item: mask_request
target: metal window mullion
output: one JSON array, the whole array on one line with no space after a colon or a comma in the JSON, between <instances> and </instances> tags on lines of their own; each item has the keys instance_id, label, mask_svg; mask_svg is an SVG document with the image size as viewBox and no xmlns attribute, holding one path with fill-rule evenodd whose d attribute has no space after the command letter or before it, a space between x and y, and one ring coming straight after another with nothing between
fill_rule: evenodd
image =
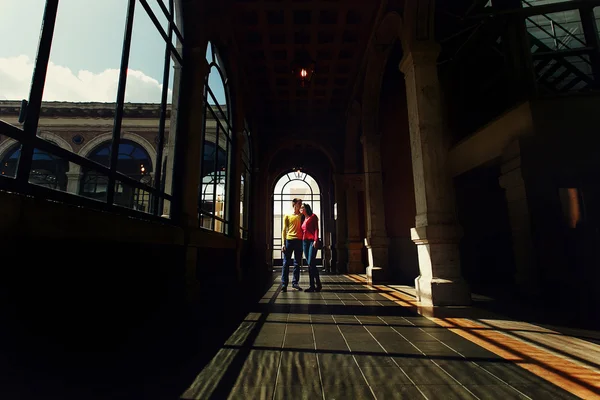
<instances>
[{"instance_id":1,"label":"metal window mullion","mask_svg":"<svg viewBox=\"0 0 600 400\"><path fill-rule=\"evenodd\" d=\"M205 80L204 91L204 107L203 114L204 112L203 121L203 127L201 140L202 146L202 150L200 158L200 182L198 190L199 196L199 200L198 209L203 210L202 204L205 198L203 186L203 181L205 173L204 169L205 161L205 147L207 127L207 110L208 104L206 94L206 89L208 85L208 74ZM200 219L197 224L199 225L202 223Z\"/></svg>"},{"instance_id":2,"label":"metal window mullion","mask_svg":"<svg viewBox=\"0 0 600 400\"><path fill-rule=\"evenodd\" d=\"M213 198L212 225L212 229L214 232L216 226L215 222L217 203L217 193L218 173L217 168L218 164L219 150L219 133L220 131L218 123L216 127L215 146L215 154L213 166L213 170L214 176L212 184L213 184L213 190L212 194Z\"/></svg>"},{"instance_id":3,"label":"metal window mullion","mask_svg":"<svg viewBox=\"0 0 600 400\"><path fill-rule=\"evenodd\" d=\"M232 214L230 209L233 205L233 202L231 202L230 197L234 194L232 189L235 181L235 179L232 173L234 168L232 163L234 162L233 158L235 154L233 147L233 142L228 134L226 132L226 167L224 177L225 175L224 194L225 199L223 207L224 209L223 215L227 222L227 228L229 228L230 217Z\"/></svg>"},{"instance_id":4,"label":"metal window mullion","mask_svg":"<svg viewBox=\"0 0 600 400\"><path fill-rule=\"evenodd\" d=\"M22 142L21 152L17 166L16 177L16 181L19 186L26 187L31 169L34 149L34 138L36 137L43 94L50 56L54 30L58 8L58 0L47 0L45 9L35 65L32 77L32 82L29 95L29 102L27 106L23 136L18 140Z\"/></svg>"},{"instance_id":5,"label":"metal window mullion","mask_svg":"<svg viewBox=\"0 0 600 400\"><path fill-rule=\"evenodd\" d=\"M173 0L169 0L169 9L168 11L162 0L157 0L158 3L163 12L167 18L170 24L172 23L173 25L173 30L176 36L178 36L179 40L183 43L183 36L180 32L174 19L175 14L174 11L174 4Z\"/></svg>"},{"instance_id":6,"label":"metal window mullion","mask_svg":"<svg viewBox=\"0 0 600 400\"><path fill-rule=\"evenodd\" d=\"M111 205L114 201L116 174L117 165L122 123L126 84L133 25L135 6L135 0L129 0L123 44L122 54L119 78L117 96L115 114L110 152L110 161L109 166L110 170L109 177L109 184L107 190L107 203Z\"/></svg>"},{"instance_id":7,"label":"metal window mullion","mask_svg":"<svg viewBox=\"0 0 600 400\"><path fill-rule=\"evenodd\" d=\"M169 10L173 21L174 31L182 45L185 45L183 36L180 31L175 20L175 7L174 0L169 0Z\"/></svg>"},{"instance_id":8,"label":"metal window mullion","mask_svg":"<svg viewBox=\"0 0 600 400\"><path fill-rule=\"evenodd\" d=\"M208 88L208 92L213 100L217 109L221 115L221 116L227 123L227 128L231 128L230 124L229 123L228 115L223 111L219 104L217 99L212 90L209 86ZM220 71L218 65L214 64L214 66L217 70L220 76L222 81L223 81L223 76ZM226 89L225 84L223 87L225 92ZM215 115L217 114L212 110Z\"/></svg>"},{"instance_id":9,"label":"metal window mullion","mask_svg":"<svg viewBox=\"0 0 600 400\"><path fill-rule=\"evenodd\" d=\"M23 136L23 131L20 129L12 125L1 120L0 121L0 134L16 140L18 141L22 140Z\"/></svg>"},{"instance_id":10,"label":"metal window mullion","mask_svg":"<svg viewBox=\"0 0 600 400\"><path fill-rule=\"evenodd\" d=\"M159 133L156 165L155 168L155 188L160 192L160 184L162 177L162 160L164 148L164 136L167 108L168 88L170 73L171 52L168 46L165 46L165 59L163 75L163 84L161 100L161 109L159 121ZM154 196L152 201L153 205L153 211L154 215L158 214L159 196ZM170 41L172 36L172 23L170 20L169 25L169 31L168 35Z\"/></svg>"},{"instance_id":11,"label":"metal window mullion","mask_svg":"<svg viewBox=\"0 0 600 400\"><path fill-rule=\"evenodd\" d=\"M147 0L139 0L142 5L146 11L147 15L151 20L159 33L167 43L168 48L173 52L173 54L182 65L183 61L177 49L171 42L168 38L167 34L162 27L160 23L149 5L148 6Z\"/></svg>"}]
</instances>

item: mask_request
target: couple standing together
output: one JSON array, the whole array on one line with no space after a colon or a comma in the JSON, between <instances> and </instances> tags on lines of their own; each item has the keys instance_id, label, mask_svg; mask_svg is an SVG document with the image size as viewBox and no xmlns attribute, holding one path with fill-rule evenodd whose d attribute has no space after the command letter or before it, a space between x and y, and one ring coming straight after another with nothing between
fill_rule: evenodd
<instances>
[{"instance_id":1,"label":"couple standing together","mask_svg":"<svg viewBox=\"0 0 600 400\"><path fill-rule=\"evenodd\" d=\"M282 235L283 244L282 248L283 256L283 262L281 282L282 282L282 292L286 292L289 280L289 266L291 262L292 252L294 255L294 264L292 286L295 290L303 291L299 285L300 271L300 266L302 259L302 253L303 251L308 264L309 280L310 287L305 292L319 292L322 288L318 270L316 266L316 258L318 247L318 225L318 217L313 213L309 204L303 204L301 199L295 197L292 201L293 213L284 217Z\"/></svg>"}]
</instances>

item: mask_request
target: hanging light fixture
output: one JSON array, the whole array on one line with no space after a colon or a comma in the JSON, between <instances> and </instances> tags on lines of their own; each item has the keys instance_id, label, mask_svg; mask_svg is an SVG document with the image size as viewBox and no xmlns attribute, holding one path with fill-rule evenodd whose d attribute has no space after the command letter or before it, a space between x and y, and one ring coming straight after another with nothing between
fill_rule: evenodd
<instances>
[{"instance_id":1,"label":"hanging light fixture","mask_svg":"<svg viewBox=\"0 0 600 400\"><path fill-rule=\"evenodd\" d=\"M294 175L296 179L301 179L303 175L302 168L303 167L294 167L293 170Z\"/></svg>"},{"instance_id":2,"label":"hanging light fixture","mask_svg":"<svg viewBox=\"0 0 600 400\"><path fill-rule=\"evenodd\" d=\"M292 66L292 72L297 80L300 86L304 88L308 86L315 72L315 66L316 62L311 58L307 50L303 49L296 53Z\"/></svg>"}]
</instances>

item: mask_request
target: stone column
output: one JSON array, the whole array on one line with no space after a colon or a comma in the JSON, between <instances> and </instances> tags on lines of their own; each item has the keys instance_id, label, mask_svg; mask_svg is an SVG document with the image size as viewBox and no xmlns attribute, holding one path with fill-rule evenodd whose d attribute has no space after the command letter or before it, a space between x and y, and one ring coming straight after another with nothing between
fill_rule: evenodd
<instances>
[{"instance_id":1,"label":"stone column","mask_svg":"<svg viewBox=\"0 0 600 400\"><path fill-rule=\"evenodd\" d=\"M348 273L353 274L361 274L365 273L365 266L363 265L362 258L363 240L361 237L360 232L358 202L358 191L352 187L348 187L346 194L346 203L348 235Z\"/></svg>"},{"instance_id":2,"label":"stone column","mask_svg":"<svg viewBox=\"0 0 600 400\"><path fill-rule=\"evenodd\" d=\"M536 268L535 252L533 246L531 227L531 221L526 190L526 185L522 174L521 155L519 142L515 141L504 151L499 182L501 187L505 189L505 193L508 209L516 270L515 279L517 285L528 292L535 294L539 293L539 273Z\"/></svg>"},{"instance_id":3,"label":"stone column","mask_svg":"<svg viewBox=\"0 0 600 400\"><path fill-rule=\"evenodd\" d=\"M348 238L348 220L346 199L347 195L345 187L344 178L344 174L335 174L335 201L337 205L337 216L334 215L336 228L336 240L337 257L335 269L336 273L343 273L347 272L348 254L347 242Z\"/></svg>"},{"instance_id":4,"label":"stone column","mask_svg":"<svg viewBox=\"0 0 600 400\"><path fill-rule=\"evenodd\" d=\"M178 144L174 161L178 168L178 175L172 178L176 189L180 191L180 204L176 209L182 214L176 215L176 219L186 231L186 241L191 241L192 233L198 229L198 211L199 185L201 184L200 167L202 161L203 149L202 136L198 132L202 132L204 121L204 113L200 112L204 106L204 83L209 70L205 55L205 47L201 46L189 50L189 68L182 70L184 77L181 100L180 104L184 106L179 108L179 113L182 127L179 131ZM186 289L188 300L193 303L199 299L199 286L197 273L198 249L193 243L188 243L186 250Z\"/></svg>"},{"instance_id":5,"label":"stone column","mask_svg":"<svg viewBox=\"0 0 600 400\"><path fill-rule=\"evenodd\" d=\"M442 117L441 95L436 62L439 52L439 46L433 42L415 44L405 55L399 66L405 76L416 205L416 226L411 231L411 238L417 245L420 275L415 281L418 300L425 305L466 305L470 303L470 290L461 275L459 250L458 245L461 233L455 214L453 187L446 166L449 144L444 128Z\"/></svg>"},{"instance_id":6,"label":"stone column","mask_svg":"<svg viewBox=\"0 0 600 400\"><path fill-rule=\"evenodd\" d=\"M81 176L81 167L78 165L73 163L69 163L69 171L70 172L66 173L67 179L67 193L76 194L78 195L80 190Z\"/></svg>"},{"instance_id":7,"label":"stone column","mask_svg":"<svg viewBox=\"0 0 600 400\"><path fill-rule=\"evenodd\" d=\"M371 283L380 283L387 279L388 257L388 247L389 241L387 234L385 223L385 216L383 196L383 183L381 173L381 135L372 132L364 134L360 139L363 145L366 205L367 229L367 235L365 242L368 252L367 280Z\"/></svg>"}]
</instances>

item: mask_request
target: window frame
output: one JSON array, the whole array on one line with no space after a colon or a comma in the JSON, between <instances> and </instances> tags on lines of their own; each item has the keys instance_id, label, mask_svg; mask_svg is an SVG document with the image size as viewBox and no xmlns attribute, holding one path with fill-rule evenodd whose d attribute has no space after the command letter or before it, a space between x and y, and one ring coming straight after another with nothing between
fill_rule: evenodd
<instances>
[{"instance_id":1,"label":"window frame","mask_svg":"<svg viewBox=\"0 0 600 400\"><path fill-rule=\"evenodd\" d=\"M168 223L174 219L162 218L159 205L166 200L172 202L177 194L168 194L162 188L162 158L164 143L170 64L172 58L178 62L181 71L184 65L183 58L183 48L185 44L181 28L174 19L181 20L181 7L180 0L167 0L168 6L161 0L150 0L157 2L168 22L167 33L162 27L147 0L128 0L123 40L121 50L121 59L112 134L109 166L103 165L61 147L47 140L37 136L38 126L42 104L42 96L45 84L59 3L59 0L46 0L41 27L41 31L28 100L22 100L22 127L14 126L0 119L0 135L14 139L21 147L21 153L14 178L0 177L0 189L59 201L96 209L100 209L119 214L124 214ZM154 185L147 185L117 171L118 150L122 134L122 124L127 74L135 10L136 6L142 6L165 42L165 59L163 73L163 89L160 107L157 154ZM81 197L77 194L56 190L30 183L29 178L32 168L34 150L42 151L53 157L79 165L83 169L95 171L108 178L107 199L99 200ZM125 184L135 189L147 192L151 196L153 205L150 213L124 208L114 203L116 184ZM173 45L173 34L178 39L178 45ZM180 101L173 97L172 103ZM181 89L181 78L178 82ZM179 136L176 131L175 138ZM173 79L174 84L178 81Z\"/></svg>"},{"instance_id":2,"label":"window frame","mask_svg":"<svg viewBox=\"0 0 600 400\"><path fill-rule=\"evenodd\" d=\"M203 114L204 118L201 140L203 150L200 165L200 181L198 191L198 227L207 230L228 236L233 235L230 209L233 179L232 173L234 134L234 124L228 75L217 47L213 42L209 41L207 45L207 54L210 49L211 60L207 56L208 70L205 79L203 94L204 106ZM208 141L208 121L214 121L216 125L215 140L215 154L213 162L211 182L213 186L212 191L212 211L205 208L204 185L205 173L205 145ZM226 110L222 108L209 84L209 79L214 67L222 83L224 93ZM223 217L216 216L217 192L217 186L223 179L225 180L224 187L225 200L223 206ZM226 166L224 177L217 171L220 159L219 154L220 143L223 138L225 145L224 149ZM224 225L222 231L216 229L217 221ZM208 218L211 227L205 227L204 223ZM208 100L212 100L213 104Z\"/></svg>"}]
</instances>

